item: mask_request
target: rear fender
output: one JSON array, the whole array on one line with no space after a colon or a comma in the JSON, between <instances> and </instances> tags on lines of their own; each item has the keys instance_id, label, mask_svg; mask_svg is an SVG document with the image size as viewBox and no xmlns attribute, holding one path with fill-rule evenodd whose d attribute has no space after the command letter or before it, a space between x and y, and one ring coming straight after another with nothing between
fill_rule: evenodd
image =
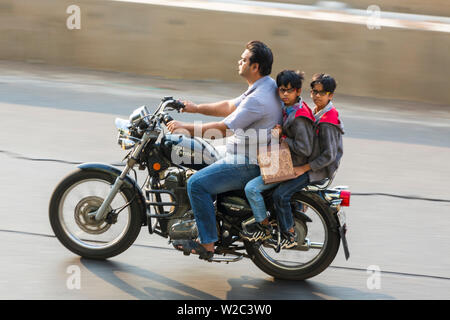
<instances>
[{"instance_id":1,"label":"rear fender","mask_svg":"<svg viewBox=\"0 0 450 320\"><path fill-rule=\"evenodd\" d=\"M137 196L136 200L139 206L142 224L143 226L147 225L146 204L145 198L138 185L137 185L136 181L128 176L126 176L122 188L129 189L133 191ZM85 163L78 166L79 169L89 171L95 171L105 173L107 174L114 180L121 175L122 171L116 168L106 164L98 163Z\"/></svg>"},{"instance_id":2,"label":"rear fender","mask_svg":"<svg viewBox=\"0 0 450 320\"><path fill-rule=\"evenodd\" d=\"M331 206L329 202L324 198L323 193L322 195L320 191L300 191L302 192L299 192L308 197L315 202L316 205L320 206L334 218L330 220L333 228L333 230L338 231L339 226L337 214L337 210Z\"/></svg>"}]
</instances>

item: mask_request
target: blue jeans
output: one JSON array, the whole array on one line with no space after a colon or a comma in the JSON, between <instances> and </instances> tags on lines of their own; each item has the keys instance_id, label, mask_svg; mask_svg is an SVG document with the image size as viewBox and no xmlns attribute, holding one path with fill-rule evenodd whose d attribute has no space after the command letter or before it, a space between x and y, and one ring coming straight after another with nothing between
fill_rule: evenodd
<instances>
[{"instance_id":1,"label":"blue jeans","mask_svg":"<svg viewBox=\"0 0 450 320\"><path fill-rule=\"evenodd\" d=\"M266 213L267 211L262 194L263 191L271 189L279 185L279 183L265 184L261 176L259 176L248 182L245 188L245 193L253 212L256 221L259 222L263 221L267 217Z\"/></svg>"},{"instance_id":2,"label":"blue jeans","mask_svg":"<svg viewBox=\"0 0 450 320\"><path fill-rule=\"evenodd\" d=\"M304 174L294 179L282 182L278 186L275 190L272 197L274 202L274 206L278 216L281 230L286 232L287 231L294 226L292 211L291 207L290 202L292 195L308 185L310 181L308 173L304 173Z\"/></svg>"},{"instance_id":3,"label":"blue jeans","mask_svg":"<svg viewBox=\"0 0 450 320\"><path fill-rule=\"evenodd\" d=\"M218 239L214 203L215 195L232 190L243 190L247 182L260 174L259 166L254 164L250 164L247 158L243 156L227 154L224 158L197 172L188 179L187 190L191 205L194 214L198 229L201 244L216 242Z\"/></svg>"}]
</instances>

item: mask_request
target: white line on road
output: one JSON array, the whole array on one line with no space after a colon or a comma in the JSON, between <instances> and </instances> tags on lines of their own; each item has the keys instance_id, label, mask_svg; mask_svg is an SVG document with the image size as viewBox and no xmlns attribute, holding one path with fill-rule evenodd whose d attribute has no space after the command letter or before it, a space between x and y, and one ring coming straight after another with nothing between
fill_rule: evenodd
<instances>
[{"instance_id":1,"label":"white line on road","mask_svg":"<svg viewBox=\"0 0 450 320\"><path fill-rule=\"evenodd\" d=\"M433 127L446 128L450 128L450 123L446 123L430 121L411 120L403 119L397 119L399 118L394 119L386 117L376 117L368 115L362 116L352 115L346 114L344 118L360 119L374 121L391 122L396 123L411 124L423 126Z\"/></svg>"}]
</instances>

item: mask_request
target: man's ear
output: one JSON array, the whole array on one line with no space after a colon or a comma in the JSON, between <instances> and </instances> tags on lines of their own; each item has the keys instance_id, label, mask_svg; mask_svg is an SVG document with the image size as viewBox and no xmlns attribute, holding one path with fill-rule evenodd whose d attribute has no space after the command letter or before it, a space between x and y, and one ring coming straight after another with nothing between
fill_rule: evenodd
<instances>
[{"instance_id":1,"label":"man's ear","mask_svg":"<svg viewBox=\"0 0 450 320\"><path fill-rule=\"evenodd\" d=\"M329 100L333 100L332 99L334 95L334 93L330 93L328 96Z\"/></svg>"},{"instance_id":2,"label":"man's ear","mask_svg":"<svg viewBox=\"0 0 450 320\"><path fill-rule=\"evenodd\" d=\"M259 63L255 63L257 62L253 63L250 67L253 72L259 72Z\"/></svg>"},{"instance_id":3,"label":"man's ear","mask_svg":"<svg viewBox=\"0 0 450 320\"><path fill-rule=\"evenodd\" d=\"M302 89L300 88L295 90L297 91L296 92L297 96L300 96L301 95Z\"/></svg>"}]
</instances>

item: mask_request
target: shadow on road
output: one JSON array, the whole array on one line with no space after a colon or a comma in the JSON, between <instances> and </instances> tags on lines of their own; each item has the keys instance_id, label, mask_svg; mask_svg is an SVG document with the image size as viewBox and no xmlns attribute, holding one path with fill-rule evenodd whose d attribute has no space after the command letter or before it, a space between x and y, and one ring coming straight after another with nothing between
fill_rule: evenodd
<instances>
[{"instance_id":1,"label":"shadow on road","mask_svg":"<svg viewBox=\"0 0 450 320\"><path fill-rule=\"evenodd\" d=\"M336 300L344 299L353 300L357 299L368 300L374 300L378 299L383 300L396 299L388 295L363 291L348 287L336 286L330 285L313 280L295 281L280 280L271 278L267 279L254 278L246 276L238 278L230 279L229 282L232 288L227 295L227 300L231 300L248 299L249 297L268 300Z\"/></svg>"},{"instance_id":2,"label":"shadow on road","mask_svg":"<svg viewBox=\"0 0 450 320\"><path fill-rule=\"evenodd\" d=\"M188 286L184 284L148 270L143 269L135 266L119 262L115 262L107 260L103 261L92 260L81 258L80 260L81 264L94 274L100 278L124 292L138 299L145 300L197 300L209 300L218 299L217 297ZM162 285L170 287L175 290L164 290L159 287L143 287L143 291L118 277L116 273L126 273L153 281Z\"/></svg>"},{"instance_id":3,"label":"shadow on road","mask_svg":"<svg viewBox=\"0 0 450 320\"><path fill-rule=\"evenodd\" d=\"M220 298L213 295L151 271L120 262L88 260L81 258L80 263L98 277L126 293L138 299L147 300L215 300ZM329 285L312 280L302 281L287 281L270 278L263 279L246 276L237 278L230 278L227 283L232 287L226 296L226 300L242 300L246 299L259 300L321 300L344 299L361 299L370 300L381 299L386 300L395 298L382 294L362 291L352 288ZM119 277L119 274L143 278L158 283L154 286L137 287L121 278L128 278L124 276ZM167 287L170 289L161 289Z\"/></svg>"}]
</instances>

